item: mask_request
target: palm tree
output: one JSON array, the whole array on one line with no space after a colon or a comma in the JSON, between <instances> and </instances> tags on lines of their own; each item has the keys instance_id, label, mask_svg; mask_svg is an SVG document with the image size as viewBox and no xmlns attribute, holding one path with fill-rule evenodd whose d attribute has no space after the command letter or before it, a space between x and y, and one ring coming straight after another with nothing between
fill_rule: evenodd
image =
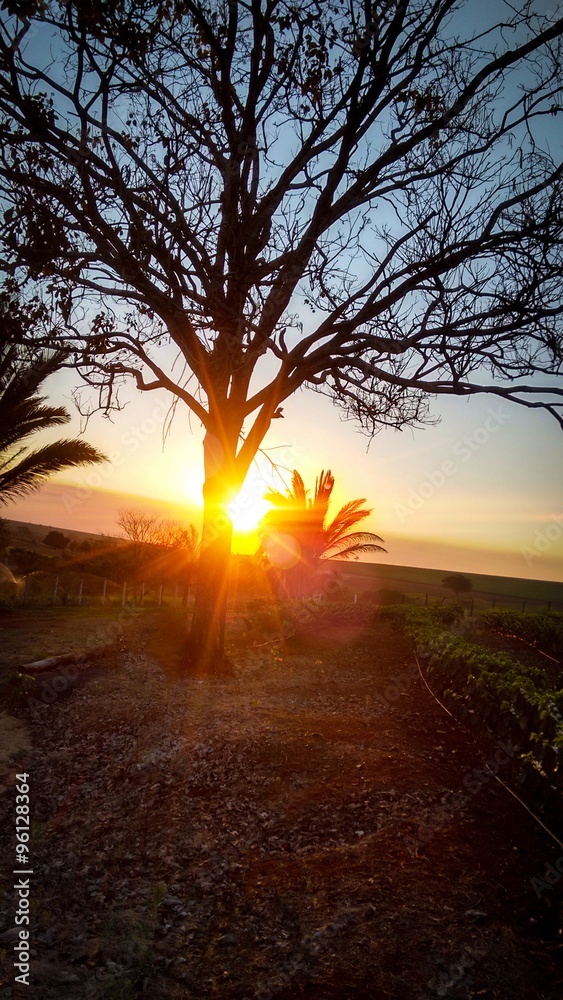
<instances>
[{"instance_id":1,"label":"palm tree","mask_svg":"<svg viewBox=\"0 0 563 1000\"><path fill-rule=\"evenodd\" d=\"M60 367L65 355L57 351L49 357L40 353L32 356L24 353L0 332L0 503L7 503L38 489L49 476L63 469L81 465L107 461L106 456L90 445L78 439L62 439L30 451L26 443L27 438L36 432L69 422L70 416L65 408L45 405L45 397L37 394L43 382Z\"/></svg>"},{"instance_id":2,"label":"palm tree","mask_svg":"<svg viewBox=\"0 0 563 1000\"><path fill-rule=\"evenodd\" d=\"M353 500L344 505L332 519L328 520L328 511L335 480L330 470L321 472L315 483L314 497L310 500L302 476L294 469L291 489L284 494L272 489L263 497L274 506L262 519L260 529L262 549L274 565L283 572L286 590L294 596L303 596L322 561L335 558L346 559L367 552L386 552L380 544L384 539L372 532L351 530L371 514L372 510L364 507L365 498Z\"/></svg>"}]
</instances>

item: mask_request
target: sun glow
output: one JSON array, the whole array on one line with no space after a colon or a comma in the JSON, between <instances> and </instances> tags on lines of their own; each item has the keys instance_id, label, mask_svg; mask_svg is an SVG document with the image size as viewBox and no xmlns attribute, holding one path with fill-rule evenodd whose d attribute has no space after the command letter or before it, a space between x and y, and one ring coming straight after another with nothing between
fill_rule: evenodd
<instances>
[{"instance_id":1,"label":"sun glow","mask_svg":"<svg viewBox=\"0 0 563 1000\"><path fill-rule=\"evenodd\" d=\"M259 523L262 518L272 506L269 502L263 499L263 486L261 492L255 492L244 486L227 507L228 513L236 532L254 532L258 527Z\"/></svg>"}]
</instances>

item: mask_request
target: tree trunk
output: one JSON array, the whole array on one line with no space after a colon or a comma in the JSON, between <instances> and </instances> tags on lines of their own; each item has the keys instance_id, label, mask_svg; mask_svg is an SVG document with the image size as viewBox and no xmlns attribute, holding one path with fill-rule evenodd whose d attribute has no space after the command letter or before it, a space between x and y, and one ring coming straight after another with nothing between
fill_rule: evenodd
<instances>
[{"instance_id":1,"label":"tree trunk","mask_svg":"<svg viewBox=\"0 0 563 1000\"><path fill-rule=\"evenodd\" d=\"M208 433L204 443L205 471L206 476L203 489L204 509L202 536L196 586L194 610L184 666L187 671L201 675L216 676L233 674L232 668L224 653L225 628L232 534L232 524L228 515L227 506L238 484L234 482L233 463L236 441L231 442L231 462L227 456L227 442L221 446L218 438Z\"/></svg>"},{"instance_id":2,"label":"tree trunk","mask_svg":"<svg viewBox=\"0 0 563 1000\"><path fill-rule=\"evenodd\" d=\"M182 607L187 609L190 590L192 576L192 573L191 569L186 571L183 578L182 591Z\"/></svg>"},{"instance_id":3,"label":"tree trunk","mask_svg":"<svg viewBox=\"0 0 563 1000\"><path fill-rule=\"evenodd\" d=\"M187 651L186 669L192 672L214 676L229 673L229 666L224 653L224 641L232 530L232 525L226 513L224 503L217 502L217 496L207 496L204 487L204 514L202 540L198 572L194 610Z\"/></svg>"}]
</instances>

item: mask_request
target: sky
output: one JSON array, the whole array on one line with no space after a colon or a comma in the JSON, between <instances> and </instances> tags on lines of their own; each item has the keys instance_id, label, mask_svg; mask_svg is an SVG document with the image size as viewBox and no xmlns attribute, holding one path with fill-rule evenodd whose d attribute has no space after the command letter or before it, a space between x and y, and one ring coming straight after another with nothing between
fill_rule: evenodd
<instances>
[{"instance_id":1,"label":"sky","mask_svg":"<svg viewBox=\"0 0 563 1000\"><path fill-rule=\"evenodd\" d=\"M436 426L399 432L385 428L370 443L329 399L304 389L284 404L284 419L275 421L264 443L266 455L260 455L250 472L240 501L231 510L236 527L251 525L265 509L259 500L272 483L282 490L297 467L311 489L320 470L331 468L336 480L331 513L349 500L364 496L374 511L364 526L382 536L388 553L371 557L382 563L550 580L563 580L563 431L548 414L484 396L464 399L442 397L432 410L441 422ZM136 506L166 518L197 522L201 519L202 455L203 430L198 421L179 406L164 447L162 437L169 402L165 392L140 393L131 388L126 407L110 421L97 414L90 418L85 437L113 459L105 464L59 474L38 493L5 508L5 517L58 527L114 534L118 508ZM74 415L65 433L80 433L80 423L70 393L79 380L71 371L54 375L46 386L53 401L63 402ZM234 551L253 551L256 535L235 531Z\"/></svg>"},{"instance_id":2,"label":"sky","mask_svg":"<svg viewBox=\"0 0 563 1000\"><path fill-rule=\"evenodd\" d=\"M298 468L311 490L321 469L331 469L336 479L332 512L351 499L365 497L373 512L364 526L382 536L388 553L373 557L382 563L563 581L563 431L548 414L484 396L465 399L440 397L432 411L440 421L436 426L400 432L384 428L370 443L330 400L305 388L284 403L284 419L275 421L239 499L231 510L235 526L234 551L252 551L256 545L255 524L266 508L261 499L266 489L289 482L292 469ZM166 518L201 521L202 453L203 428L180 403L164 448L162 437L170 400L164 392L141 393L130 387L124 410L109 420L93 414L84 433L87 439L111 458L105 465L57 475L39 492L5 508L2 513L10 518L78 530L115 534L118 508L136 506ZM64 436L80 433L80 422L71 397L80 377L69 371L53 376L46 385L53 403L65 403L74 417ZM42 440L52 440L58 435L53 431Z\"/></svg>"}]
</instances>

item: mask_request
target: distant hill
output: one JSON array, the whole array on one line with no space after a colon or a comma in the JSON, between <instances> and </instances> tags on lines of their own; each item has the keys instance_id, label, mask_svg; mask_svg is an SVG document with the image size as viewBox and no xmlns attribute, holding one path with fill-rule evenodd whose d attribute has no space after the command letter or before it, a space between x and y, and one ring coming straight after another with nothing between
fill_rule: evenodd
<instances>
[{"instance_id":1,"label":"distant hill","mask_svg":"<svg viewBox=\"0 0 563 1000\"><path fill-rule=\"evenodd\" d=\"M389 565L364 562L347 562L339 560L330 560L331 566L335 568L345 585L359 594L365 591L371 592L381 589L390 589L412 594L425 593L434 597L452 593L442 585L442 579L453 571ZM460 571L472 582L472 592L463 596L465 602L473 596L483 598L509 597L514 599L545 603L552 602L563 608L563 582L543 581L488 575Z\"/></svg>"},{"instance_id":2,"label":"distant hill","mask_svg":"<svg viewBox=\"0 0 563 1000\"><path fill-rule=\"evenodd\" d=\"M99 540L102 536L94 533L69 529L59 526L45 525L6 519L6 525L12 536L10 544L33 549L37 544L43 548L42 544L43 540L50 531L59 531L73 541L79 543L86 540Z\"/></svg>"},{"instance_id":3,"label":"distant hill","mask_svg":"<svg viewBox=\"0 0 563 1000\"><path fill-rule=\"evenodd\" d=\"M426 594L430 600L453 595L442 584L442 579L452 571L355 561L327 560L331 567L335 569L343 585L353 594L361 595L382 590L390 590L414 596ZM528 610L551 603L554 610L563 610L563 582L543 581L470 573L459 570L472 581L472 592L463 595L464 603L474 598L479 606L489 605L498 598L498 605L502 604L505 597L513 607L516 601L526 601ZM11 544L45 554L53 555L53 550L41 543L50 530L59 531L75 542L98 540L103 536L98 534L73 530L59 526L45 525L6 519L7 525L12 534Z\"/></svg>"}]
</instances>

